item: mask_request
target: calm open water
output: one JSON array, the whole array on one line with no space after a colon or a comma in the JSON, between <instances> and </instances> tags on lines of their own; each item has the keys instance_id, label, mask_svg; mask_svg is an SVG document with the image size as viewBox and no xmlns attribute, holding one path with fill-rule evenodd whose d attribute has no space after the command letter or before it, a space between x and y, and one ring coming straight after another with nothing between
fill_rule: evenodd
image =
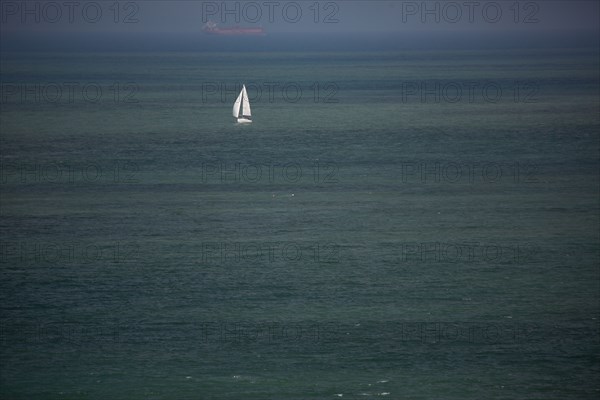
<instances>
[{"instance_id":1,"label":"calm open water","mask_svg":"<svg viewBox=\"0 0 600 400\"><path fill-rule=\"evenodd\" d=\"M91 53L87 54L11 53L2 57L1 163L2 170L0 318L1 340L0 397L8 399L321 399L333 398L450 399L592 399L599 395L599 253L598 249L599 63L595 50L545 50L456 52L304 53ZM230 109L243 82L251 95L254 124L236 127Z\"/></svg>"}]
</instances>

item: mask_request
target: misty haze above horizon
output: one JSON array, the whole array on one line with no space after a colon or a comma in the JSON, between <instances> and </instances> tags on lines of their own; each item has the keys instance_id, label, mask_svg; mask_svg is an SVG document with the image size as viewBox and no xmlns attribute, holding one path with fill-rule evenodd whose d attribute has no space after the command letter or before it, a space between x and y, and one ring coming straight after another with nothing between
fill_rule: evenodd
<instances>
[{"instance_id":1,"label":"misty haze above horizon","mask_svg":"<svg viewBox=\"0 0 600 400\"><path fill-rule=\"evenodd\" d=\"M595 1L376 1L181 1L62 1L2 1L0 9L1 51L180 51L351 50L523 48L536 47L598 47L598 28L599 2ZM223 37L205 34L202 29L207 21L213 21L220 27L262 27L267 35L258 37L244 36Z\"/></svg>"}]
</instances>

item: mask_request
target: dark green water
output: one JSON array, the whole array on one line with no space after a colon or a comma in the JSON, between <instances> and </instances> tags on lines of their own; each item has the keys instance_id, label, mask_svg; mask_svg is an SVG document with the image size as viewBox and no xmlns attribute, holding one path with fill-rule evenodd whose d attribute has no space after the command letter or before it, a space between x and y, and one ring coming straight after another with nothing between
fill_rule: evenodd
<instances>
[{"instance_id":1,"label":"dark green water","mask_svg":"<svg viewBox=\"0 0 600 400\"><path fill-rule=\"evenodd\" d=\"M2 241L0 397L8 399L322 399L330 398L457 399L584 399L598 396L599 355L598 184L599 127L598 56L594 50L485 51L481 52L176 54L170 53L106 54L3 54L1 128L2 195L0 233ZM242 82L249 85L254 124L238 127L232 122L231 107Z\"/></svg>"}]
</instances>

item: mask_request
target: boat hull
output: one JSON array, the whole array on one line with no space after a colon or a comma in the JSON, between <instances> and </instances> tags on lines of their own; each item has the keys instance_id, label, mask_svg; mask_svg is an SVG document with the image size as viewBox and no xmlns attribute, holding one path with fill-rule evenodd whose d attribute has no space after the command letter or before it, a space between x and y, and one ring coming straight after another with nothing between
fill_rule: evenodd
<instances>
[{"instance_id":1,"label":"boat hull","mask_svg":"<svg viewBox=\"0 0 600 400\"><path fill-rule=\"evenodd\" d=\"M209 28L203 30L205 34L211 35L226 36L265 36L266 32L261 28L222 28L224 29L216 28Z\"/></svg>"},{"instance_id":2,"label":"boat hull","mask_svg":"<svg viewBox=\"0 0 600 400\"><path fill-rule=\"evenodd\" d=\"M243 118L237 118L237 123L251 123L252 121L252 120L245 118L241 117Z\"/></svg>"}]
</instances>

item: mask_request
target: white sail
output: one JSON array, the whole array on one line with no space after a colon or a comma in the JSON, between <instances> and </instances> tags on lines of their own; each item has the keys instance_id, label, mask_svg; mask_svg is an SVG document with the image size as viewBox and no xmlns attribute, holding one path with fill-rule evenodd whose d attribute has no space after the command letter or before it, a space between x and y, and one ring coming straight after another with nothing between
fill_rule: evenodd
<instances>
[{"instance_id":1,"label":"white sail","mask_svg":"<svg viewBox=\"0 0 600 400\"><path fill-rule=\"evenodd\" d=\"M242 85L242 88L233 106L233 115L236 119L238 123L251 123L251 111L248 96L245 86L246 85ZM242 112L240 113L240 108Z\"/></svg>"},{"instance_id":2,"label":"white sail","mask_svg":"<svg viewBox=\"0 0 600 400\"><path fill-rule=\"evenodd\" d=\"M233 106L233 117L238 118L239 116L240 107L242 100L244 89L242 89L242 90L238 96Z\"/></svg>"},{"instance_id":3,"label":"white sail","mask_svg":"<svg viewBox=\"0 0 600 400\"><path fill-rule=\"evenodd\" d=\"M245 116L251 116L251 110L245 85L243 85L242 90L242 115Z\"/></svg>"}]
</instances>

